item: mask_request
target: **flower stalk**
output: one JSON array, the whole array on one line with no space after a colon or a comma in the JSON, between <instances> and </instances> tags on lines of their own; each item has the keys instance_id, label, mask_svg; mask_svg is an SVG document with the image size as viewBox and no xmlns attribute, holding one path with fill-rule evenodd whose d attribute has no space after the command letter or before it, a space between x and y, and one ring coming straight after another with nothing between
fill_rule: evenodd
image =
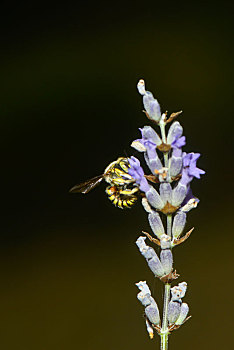
<instances>
[{"instance_id":1,"label":"flower stalk","mask_svg":"<svg viewBox=\"0 0 234 350\"><path fill-rule=\"evenodd\" d=\"M163 313L163 320L161 329L160 333L161 343L161 350L167 350L168 348L168 338L169 334L168 327L168 308L170 296L170 291L171 285L170 283L166 283L164 289L164 294Z\"/></svg>"},{"instance_id":2,"label":"flower stalk","mask_svg":"<svg viewBox=\"0 0 234 350\"><path fill-rule=\"evenodd\" d=\"M141 130L142 137L132 142L132 147L143 154L151 175L145 175L139 160L135 157L128 158L130 166L128 173L131 175L143 196L142 203L143 207L147 213L150 226L156 238L145 232L146 237L142 236L137 239L136 243L140 251L154 275L164 284L163 310L161 322L156 306L154 312L158 315L152 323L152 316L149 312L149 307L143 299L137 297L145 307L146 324L149 335L152 340L155 331L161 338L161 350L168 350L168 337L171 332L179 328L188 318L189 306L185 303L181 303L187 288L187 282L182 282L172 288L173 283L179 276L173 268L173 256L172 249L188 239L193 229L184 234L183 233L186 224L187 214L190 210L196 207L199 201L192 193L190 184L193 178L199 178L205 172L195 166L200 154L183 152L182 148L186 143L181 124L174 120L182 112L172 113L167 120L167 113L162 113L158 102L150 92L146 91L144 81L140 80L137 87L139 92L143 97L144 111L148 119L159 127L160 135L150 126L144 126ZM160 248L159 257L154 249L146 244L146 238ZM162 216L166 216L166 228L163 227ZM158 152L163 152L163 163L160 159ZM167 133L166 126L172 122Z\"/></svg>"},{"instance_id":3,"label":"flower stalk","mask_svg":"<svg viewBox=\"0 0 234 350\"><path fill-rule=\"evenodd\" d=\"M164 293L163 312L163 318L162 325L160 333L161 343L161 350L167 350L168 348L168 338L169 334L168 325L168 308L170 297L170 293L171 285L170 283L166 283L164 289ZM172 221L172 215L168 215L167 218L167 235L171 237Z\"/></svg>"},{"instance_id":4,"label":"flower stalk","mask_svg":"<svg viewBox=\"0 0 234 350\"><path fill-rule=\"evenodd\" d=\"M151 92L146 90L144 81L140 80L137 86L139 93L143 96L144 112L150 122L159 127L160 135L149 125L140 128L141 138L134 140L131 145L136 150L142 153L150 174L145 174L140 162L136 157L124 158L119 158L107 167L103 175L91 179L72 188L69 192L76 192L87 193L104 179L109 185L106 190L107 195L114 205L120 208L130 208L137 199L137 193L142 199L142 205L148 217L148 222L154 236L142 230L143 236L138 237L136 244L140 252L154 276L164 287L162 318L156 301L153 297L146 281L141 281L135 284L140 291L136 296L144 308L146 328L150 338L153 339L155 333L159 335L161 340L161 350L168 350L168 336L175 330L181 327L191 316L187 317L189 310L188 304L181 301L187 291L187 282L181 282L176 286L172 285L179 276L174 269L173 249L187 240L190 236L194 228L184 233L188 212L198 206L199 199L194 196L191 189L191 183L194 178L200 179L200 175L206 173L196 165L200 153L184 153L182 149L186 142L181 124L174 119L179 116L181 112L172 113L167 119L167 113L161 113L160 105ZM148 243L155 244L156 251ZM162 223L166 221L166 228Z\"/></svg>"}]
</instances>

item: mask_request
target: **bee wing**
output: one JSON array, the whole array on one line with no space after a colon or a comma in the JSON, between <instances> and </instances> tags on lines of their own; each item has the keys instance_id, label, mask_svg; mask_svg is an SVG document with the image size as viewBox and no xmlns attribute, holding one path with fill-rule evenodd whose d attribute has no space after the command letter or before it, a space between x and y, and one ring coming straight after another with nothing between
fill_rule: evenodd
<instances>
[{"instance_id":1,"label":"bee wing","mask_svg":"<svg viewBox=\"0 0 234 350\"><path fill-rule=\"evenodd\" d=\"M104 176L105 175L101 175L97 176L84 182L77 185L76 185L69 190L70 193L82 193L86 194L87 193L93 189L103 180Z\"/></svg>"}]
</instances>

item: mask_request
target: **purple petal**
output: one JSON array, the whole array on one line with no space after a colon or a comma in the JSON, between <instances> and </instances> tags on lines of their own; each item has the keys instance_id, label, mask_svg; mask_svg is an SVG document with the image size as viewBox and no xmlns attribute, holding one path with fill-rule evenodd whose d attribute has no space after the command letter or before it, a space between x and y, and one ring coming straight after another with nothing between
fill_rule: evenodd
<instances>
[{"instance_id":1,"label":"purple petal","mask_svg":"<svg viewBox=\"0 0 234 350\"><path fill-rule=\"evenodd\" d=\"M193 177L194 176L190 176L188 172L188 169L186 168L185 167L182 171L182 176L180 180L180 182L181 184L186 186L192 181Z\"/></svg>"},{"instance_id":2,"label":"purple petal","mask_svg":"<svg viewBox=\"0 0 234 350\"><path fill-rule=\"evenodd\" d=\"M142 168L138 159L132 156L133 157L129 158L128 159L130 166L129 170L128 171L129 175L131 175L136 182L138 184L141 191L146 192L148 191L150 187L144 175L144 172Z\"/></svg>"},{"instance_id":3,"label":"purple petal","mask_svg":"<svg viewBox=\"0 0 234 350\"><path fill-rule=\"evenodd\" d=\"M186 143L186 139L185 136L183 136L179 138L174 140L171 145L173 149L174 148L179 148L183 147Z\"/></svg>"},{"instance_id":4,"label":"purple petal","mask_svg":"<svg viewBox=\"0 0 234 350\"><path fill-rule=\"evenodd\" d=\"M199 179L201 174L205 174L205 171L201 169L197 168L196 163L201 154L197 153L190 153L186 154L184 151L183 156L183 166L187 172L187 175L191 177L191 178L195 177Z\"/></svg>"}]
</instances>

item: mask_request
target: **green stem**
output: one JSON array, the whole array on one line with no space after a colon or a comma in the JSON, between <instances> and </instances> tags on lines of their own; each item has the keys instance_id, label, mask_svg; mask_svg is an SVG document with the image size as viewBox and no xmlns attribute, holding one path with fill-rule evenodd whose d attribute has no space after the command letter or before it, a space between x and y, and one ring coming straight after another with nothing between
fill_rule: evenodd
<instances>
[{"instance_id":1,"label":"green stem","mask_svg":"<svg viewBox=\"0 0 234 350\"><path fill-rule=\"evenodd\" d=\"M171 286L170 282L165 284L164 297L163 314L163 318L161 332L160 331L161 343L161 350L167 350L168 348L168 338L169 334L168 325L168 308L170 297L170 290ZM167 215L167 236L168 234L171 238L172 220L172 215Z\"/></svg>"},{"instance_id":2,"label":"green stem","mask_svg":"<svg viewBox=\"0 0 234 350\"><path fill-rule=\"evenodd\" d=\"M162 117L159 123L160 128L161 132L162 139L163 143L166 143L166 139L165 126L166 124L164 118Z\"/></svg>"},{"instance_id":3,"label":"green stem","mask_svg":"<svg viewBox=\"0 0 234 350\"><path fill-rule=\"evenodd\" d=\"M161 339L161 350L167 350L168 348L168 337L169 333L168 328L168 319L167 321L168 315L168 307L170 296L170 289L171 285L168 283L166 284L165 285L164 300L163 315L163 319L161 331L160 335Z\"/></svg>"},{"instance_id":4,"label":"green stem","mask_svg":"<svg viewBox=\"0 0 234 350\"><path fill-rule=\"evenodd\" d=\"M168 307L170 299L170 294L171 284L166 282L165 286L164 295L163 316L162 325L160 334L161 340L161 345L160 349L163 350L167 350L168 348L168 338L169 334L168 325ZM165 117L163 116L160 121L159 124L161 132L162 141L166 144L167 142L165 129L166 121L165 123L166 115ZM172 215L167 215L167 235L171 237L172 235ZM167 169L169 166L168 152L163 154L164 156L164 165Z\"/></svg>"}]
</instances>

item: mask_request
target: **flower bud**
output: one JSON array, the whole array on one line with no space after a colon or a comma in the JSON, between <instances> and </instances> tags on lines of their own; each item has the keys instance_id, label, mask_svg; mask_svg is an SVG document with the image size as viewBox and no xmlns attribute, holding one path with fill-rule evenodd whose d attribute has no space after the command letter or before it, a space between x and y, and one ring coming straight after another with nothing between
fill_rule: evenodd
<instances>
[{"instance_id":1,"label":"flower bud","mask_svg":"<svg viewBox=\"0 0 234 350\"><path fill-rule=\"evenodd\" d=\"M173 257L171 249L162 249L160 255L160 260L163 267L164 273L166 275L168 275L172 270L173 261Z\"/></svg>"},{"instance_id":2,"label":"flower bud","mask_svg":"<svg viewBox=\"0 0 234 350\"><path fill-rule=\"evenodd\" d=\"M163 234L161 237L160 241L161 247L160 260L164 270L164 274L167 275L172 271L173 259L173 257L171 249L171 239L169 235Z\"/></svg>"},{"instance_id":3,"label":"flower bud","mask_svg":"<svg viewBox=\"0 0 234 350\"><path fill-rule=\"evenodd\" d=\"M146 237L142 236L141 236L137 239L136 244L138 247L140 252L146 259L150 259L154 257L156 253L153 248L145 244Z\"/></svg>"},{"instance_id":4,"label":"flower bud","mask_svg":"<svg viewBox=\"0 0 234 350\"><path fill-rule=\"evenodd\" d=\"M148 114L150 118L158 122L159 121L161 117L161 113L160 106L158 102L153 96L151 92L147 91L143 97L143 102L145 109Z\"/></svg>"},{"instance_id":5,"label":"flower bud","mask_svg":"<svg viewBox=\"0 0 234 350\"><path fill-rule=\"evenodd\" d=\"M179 210L175 216L173 222L172 230L173 238L176 239L180 236L183 231L186 221L186 213L185 213L180 210Z\"/></svg>"},{"instance_id":6,"label":"flower bud","mask_svg":"<svg viewBox=\"0 0 234 350\"><path fill-rule=\"evenodd\" d=\"M145 94L143 96L143 101L144 107L147 113L148 113L148 112L150 109L150 104L153 100L154 102L154 98L152 93L148 91L145 90Z\"/></svg>"},{"instance_id":7,"label":"flower bud","mask_svg":"<svg viewBox=\"0 0 234 350\"><path fill-rule=\"evenodd\" d=\"M171 300L174 301L178 301L182 302L181 299L182 298L184 297L187 289L187 284L186 282L182 282L177 285L179 286L174 286L176 287L171 288Z\"/></svg>"},{"instance_id":8,"label":"flower bud","mask_svg":"<svg viewBox=\"0 0 234 350\"><path fill-rule=\"evenodd\" d=\"M166 183L161 183L160 186L160 196L164 204L164 205L168 202L170 203L171 202L172 190L171 185L169 183L165 182Z\"/></svg>"},{"instance_id":9,"label":"flower bud","mask_svg":"<svg viewBox=\"0 0 234 350\"><path fill-rule=\"evenodd\" d=\"M148 113L150 117L151 118L157 121L159 121L161 117L161 111L160 106L157 100L155 98L154 100L150 102L149 107Z\"/></svg>"},{"instance_id":10,"label":"flower bud","mask_svg":"<svg viewBox=\"0 0 234 350\"><path fill-rule=\"evenodd\" d=\"M153 258L148 260L147 262L149 267L156 277L160 277L159 278L165 275L165 270L163 266L162 265L162 264L159 259L158 256L154 256Z\"/></svg>"},{"instance_id":11,"label":"flower bud","mask_svg":"<svg viewBox=\"0 0 234 350\"><path fill-rule=\"evenodd\" d=\"M181 302L177 301L170 301L168 307L168 320L169 324L174 324L178 318L180 314L181 304Z\"/></svg>"},{"instance_id":12,"label":"flower bud","mask_svg":"<svg viewBox=\"0 0 234 350\"><path fill-rule=\"evenodd\" d=\"M160 138L156 132L155 133L154 129L149 126L145 126L141 129L140 129L142 136L143 137L132 142L131 146L140 152L144 152L145 159L148 166L153 174L155 174L155 170L161 169L162 165L162 164L159 158L156 150L156 146L161 144L162 142Z\"/></svg>"},{"instance_id":13,"label":"flower bud","mask_svg":"<svg viewBox=\"0 0 234 350\"><path fill-rule=\"evenodd\" d=\"M146 282L147 281L138 281L140 282L136 283L136 285L143 293L151 295L151 292Z\"/></svg>"},{"instance_id":14,"label":"flower bud","mask_svg":"<svg viewBox=\"0 0 234 350\"><path fill-rule=\"evenodd\" d=\"M142 95L145 95L146 93L145 87L145 83L143 79L139 80L139 81L137 85L138 92Z\"/></svg>"},{"instance_id":15,"label":"flower bud","mask_svg":"<svg viewBox=\"0 0 234 350\"><path fill-rule=\"evenodd\" d=\"M185 295L187 288L187 283L186 282L182 282L178 284L178 285L181 290L180 298L183 298Z\"/></svg>"},{"instance_id":16,"label":"flower bud","mask_svg":"<svg viewBox=\"0 0 234 350\"><path fill-rule=\"evenodd\" d=\"M170 163L170 173L171 177L176 177L179 173L180 175L180 173L182 169L182 158L181 156L177 157L176 156L172 154L171 160Z\"/></svg>"},{"instance_id":17,"label":"flower bud","mask_svg":"<svg viewBox=\"0 0 234 350\"><path fill-rule=\"evenodd\" d=\"M147 248L147 252L144 253L143 251L142 254L149 263L149 259L150 260L154 258L156 258L157 261L157 257L158 258L156 253L154 249L151 247L147 246L148 250Z\"/></svg>"},{"instance_id":18,"label":"flower bud","mask_svg":"<svg viewBox=\"0 0 234 350\"><path fill-rule=\"evenodd\" d=\"M152 299L150 290L146 282L145 281L141 281L138 283L136 283L137 287L141 290L137 295L137 299L141 302L143 306L147 306L151 304L152 300L150 299Z\"/></svg>"},{"instance_id":19,"label":"flower bud","mask_svg":"<svg viewBox=\"0 0 234 350\"><path fill-rule=\"evenodd\" d=\"M180 313L178 318L175 323L177 325L182 325L187 317L188 311L189 313L189 308L187 303L182 303L180 310Z\"/></svg>"},{"instance_id":20,"label":"flower bud","mask_svg":"<svg viewBox=\"0 0 234 350\"><path fill-rule=\"evenodd\" d=\"M167 137L167 142L168 144L172 144L176 139L180 138L183 132L183 128L182 127L178 121L176 121L172 123L169 129Z\"/></svg>"},{"instance_id":21,"label":"flower bud","mask_svg":"<svg viewBox=\"0 0 234 350\"><path fill-rule=\"evenodd\" d=\"M155 235L160 239L161 235L165 233L163 224L162 223L160 216L156 211L152 211L148 216L148 220L152 230Z\"/></svg>"},{"instance_id":22,"label":"flower bud","mask_svg":"<svg viewBox=\"0 0 234 350\"><path fill-rule=\"evenodd\" d=\"M181 311L182 302L181 298L183 298L185 294L187 287L187 283L185 282L181 282L176 286L172 288L171 289L171 301L169 302L168 309L168 318L169 324L171 324L175 323L178 319L181 314L181 318L183 321L184 314L186 319L186 317L188 312L188 310L186 314L186 311L188 307L184 305L182 310ZM181 322L180 319L179 322Z\"/></svg>"},{"instance_id":23,"label":"flower bud","mask_svg":"<svg viewBox=\"0 0 234 350\"><path fill-rule=\"evenodd\" d=\"M175 188L173 189L172 194L171 204L176 207L180 205L183 201L186 195L187 191L187 187L179 182Z\"/></svg>"},{"instance_id":24,"label":"flower bud","mask_svg":"<svg viewBox=\"0 0 234 350\"><path fill-rule=\"evenodd\" d=\"M144 127L140 129L140 130L142 134L143 139L146 139L156 144L156 146L159 146L162 142L161 138L159 136L154 129L150 126L144 126Z\"/></svg>"},{"instance_id":25,"label":"flower bud","mask_svg":"<svg viewBox=\"0 0 234 350\"><path fill-rule=\"evenodd\" d=\"M157 325L160 323L160 317L158 307L155 301L151 296L150 298L152 303L145 308L145 313L148 319L152 324Z\"/></svg>"},{"instance_id":26,"label":"flower bud","mask_svg":"<svg viewBox=\"0 0 234 350\"><path fill-rule=\"evenodd\" d=\"M154 149L149 150L149 148L147 148L147 152L144 153L144 155L145 161L148 167L152 173L153 174L155 175L155 171L162 168L162 164L157 154L156 149L152 150Z\"/></svg>"},{"instance_id":27,"label":"flower bud","mask_svg":"<svg viewBox=\"0 0 234 350\"><path fill-rule=\"evenodd\" d=\"M159 210L163 208L164 206L164 204L158 192L151 186L150 186L149 190L145 193L146 195L146 197L151 206L155 208L155 209L159 209Z\"/></svg>"},{"instance_id":28,"label":"flower bud","mask_svg":"<svg viewBox=\"0 0 234 350\"><path fill-rule=\"evenodd\" d=\"M147 284L145 281L141 281L138 283L136 283L137 287L142 291L137 295L138 300L140 300L144 307L145 306L146 306L145 311L147 318L150 322L156 325L160 323L160 317L158 307L155 301L151 296L151 293ZM147 307L146 305L147 303Z\"/></svg>"},{"instance_id":29,"label":"flower bud","mask_svg":"<svg viewBox=\"0 0 234 350\"><path fill-rule=\"evenodd\" d=\"M148 294L144 294L143 292L139 292L137 295L137 299L141 302L143 306L147 306L150 305L151 301L150 299L150 295Z\"/></svg>"},{"instance_id":30,"label":"flower bud","mask_svg":"<svg viewBox=\"0 0 234 350\"><path fill-rule=\"evenodd\" d=\"M184 298L187 287L187 283L185 282L181 282L176 286L172 288L171 289L171 300L168 306L168 318L169 324L175 323L178 320L178 325L182 324L186 317L188 313L188 306L187 304L182 304L181 298ZM180 317L179 321L178 319ZM183 305L183 309L182 306L182 305Z\"/></svg>"},{"instance_id":31,"label":"flower bud","mask_svg":"<svg viewBox=\"0 0 234 350\"><path fill-rule=\"evenodd\" d=\"M164 274L164 269L156 253L153 248L146 245L145 242L146 237L144 237L140 236L137 240L136 243L140 251L140 252L145 258L149 267L154 274L154 275L158 277L162 277Z\"/></svg>"}]
</instances>

